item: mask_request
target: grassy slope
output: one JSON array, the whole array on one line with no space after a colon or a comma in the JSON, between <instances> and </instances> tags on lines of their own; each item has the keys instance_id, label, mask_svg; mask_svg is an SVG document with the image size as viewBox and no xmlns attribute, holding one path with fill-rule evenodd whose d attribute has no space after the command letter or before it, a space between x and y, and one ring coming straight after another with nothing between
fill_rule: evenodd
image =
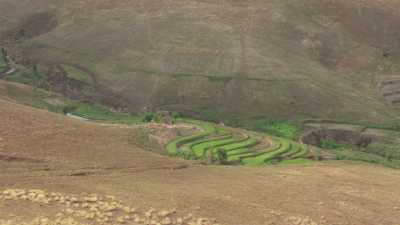
<instances>
[{"instance_id":1,"label":"grassy slope","mask_svg":"<svg viewBox=\"0 0 400 225\"><path fill-rule=\"evenodd\" d=\"M388 46L396 52L396 36L397 15L391 13L390 8L397 8L397 2L385 1L378 5L371 1L364 1L365 7L359 7L358 3L350 1L297 1L283 0L239 2L231 0L222 2L191 0L181 4L170 1L144 3L140 0L121 2L102 0L97 2L72 0L65 3L44 0L28 8L19 1L6 0L0 3L0 14L18 21L37 11L51 10L58 18L59 26L48 33L19 43L27 56L43 62L79 64L93 71L98 77L99 83L108 87L127 98L133 110L139 110L145 106L199 113L211 108L211 116L219 120L234 115L244 118L252 118L266 115L270 118L298 119L311 117L340 118L352 120L383 121L396 114L378 95L375 80L379 78L382 46ZM19 22L1 22L0 32L15 27ZM388 38L384 40L374 28L380 30L385 27ZM384 71L394 73L398 72L394 66ZM389 58L391 64L396 65L397 57ZM9 12L14 7L22 9L17 13ZM379 21L390 21L387 26Z\"/></svg>"},{"instance_id":2,"label":"grassy slope","mask_svg":"<svg viewBox=\"0 0 400 225\"><path fill-rule=\"evenodd\" d=\"M62 65L62 68L66 71L67 75L67 76L71 78L85 83L90 84L93 82L90 76L91 75L89 75L83 71L76 68L72 66L68 65Z\"/></svg>"},{"instance_id":3,"label":"grassy slope","mask_svg":"<svg viewBox=\"0 0 400 225\"><path fill-rule=\"evenodd\" d=\"M95 105L76 101L66 98L58 94L29 86L12 82L0 80L0 94L21 103L42 109L57 113L64 113L68 112L81 117L100 122L113 123L133 124L142 122L143 117L138 115L133 115L128 113L116 112L112 111L107 107L95 103ZM13 76L13 78L21 82L21 78L28 83L32 82L31 78L24 75L26 73L22 72L21 75Z\"/></svg>"},{"instance_id":4,"label":"grassy slope","mask_svg":"<svg viewBox=\"0 0 400 225\"><path fill-rule=\"evenodd\" d=\"M99 104L95 105L86 104L82 103L77 103L70 105L71 109L70 113L85 118L96 121L103 122L119 123L128 124L133 124L140 123L144 120L142 116L134 115L128 113L120 112L113 112L108 108Z\"/></svg>"}]
</instances>

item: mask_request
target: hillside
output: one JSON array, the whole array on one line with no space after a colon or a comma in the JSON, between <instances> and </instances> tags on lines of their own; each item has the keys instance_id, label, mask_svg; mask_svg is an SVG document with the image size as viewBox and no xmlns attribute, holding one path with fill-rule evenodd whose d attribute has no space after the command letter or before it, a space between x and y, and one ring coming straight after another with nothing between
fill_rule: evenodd
<instances>
[{"instance_id":1,"label":"hillside","mask_svg":"<svg viewBox=\"0 0 400 225\"><path fill-rule=\"evenodd\" d=\"M163 0L0 0L0 225L312 225L400 225L400 30L400 0L187 0L183 1Z\"/></svg>"},{"instance_id":2,"label":"hillside","mask_svg":"<svg viewBox=\"0 0 400 225\"><path fill-rule=\"evenodd\" d=\"M193 220L204 217L217 219L220 224L242 225L279 224L330 225L334 224L371 225L379 224L396 225L400 219L399 214L399 171L370 165L341 162L316 163L306 166L281 166L254 168L214 166L203 166L193 162L158 155L136 146L132 142L133 127L110 126L71 119L64 116L13 103L2 96L0 100L0 210L0 225L10 220L12 224L52 224L58 221L62 224L104 224L103 220L96 216L91 217L90 210L85 208L85 204L99 209L99 215L106 215L110 223L118 221L122 217L126 224L143 224L140 219L146 221L146 215L162 220L167 217L175 221L191 212ZM109 215L105 207L113 207L117 208ZM205 221L195 224L218 224ZM133 213L129 213L134 207L138 209ZM139 218L138 222L134 222L134 218ZM153 206L155 211L148 211ZM170 212L175 207L176 213Z\"/></svg>"},{"instance_id":3,"label":"hillside","mask_svg":"<svg viewBox=\"0 0 400 225\"><path fill-rule=\"evenodd\" d=\"M162 109L177 111L207 119L257 118L262 117L297 120L307 118L322 118L380 122L398 117L397 106L399 99L397 88L399 56L399 31L400 17L397 12L400 2L396 0L374 1L370 0L352 1L337 0L333 1L310 0L306 1L278 0L264 1L258 0L240 1L232 0L210 1L206 0L170 1L148 1L74 0L66 1L32 0L24 1L2 0L0 4L0 44L16 63L38 67L56 89L73 97L100 101L135 112ZM74 74L74 79L81 81L71 83L59 78L59 74Z\"/></svg>"}]
</instances>

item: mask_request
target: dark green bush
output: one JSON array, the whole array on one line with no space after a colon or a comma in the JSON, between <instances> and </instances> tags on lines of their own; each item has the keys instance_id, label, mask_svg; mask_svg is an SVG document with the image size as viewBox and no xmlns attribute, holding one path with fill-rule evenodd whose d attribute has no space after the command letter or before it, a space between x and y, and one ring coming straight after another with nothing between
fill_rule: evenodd
<instances>
[{"instance_id":1,"label":"dark green bush","mask_svg":"<svg viewBox=\"0 0 400 225\"><path fill-rule=\"evenodd\" d=\"M156 115L154 113L150 112L148 113L147 113L144 115L143 122L147 122L145 123L151 122L155 119Z\"/></svg>"},{"instance_id":2,"label":"dark green bush","mask_svg":"<svg viewBox=\"0 0 400 225\"><path fill-rule=\"evenodd\" d=\"M216 152L217 158L217 162L218 160L219 164L224 165L228 163L228 157L227 153L223 150L225 149L217 149Z\"/></svg>"},{"instance_id":3,"label":"dark green bush","mask_svg":"<svg viewBox=\"0 0 400 225\"><path fill-rule=\"evenodd\" d=\"M74 111L79 107L75 105L66 105L68 106L64 106L62 111L63 111L64 114L70 113Z\"/></svg>"},{"instance_id":4,"label":"dark green bush","mask_svg":"<svg viewBox=\"0 0 400 225\"><path fill-rule=\"evenodd\" d=\"M177 153L177 156L182 158L186 160L196 160L196 156L191 152L187 151L182 151L179 149Z\"/></svg>"}]
</instances>

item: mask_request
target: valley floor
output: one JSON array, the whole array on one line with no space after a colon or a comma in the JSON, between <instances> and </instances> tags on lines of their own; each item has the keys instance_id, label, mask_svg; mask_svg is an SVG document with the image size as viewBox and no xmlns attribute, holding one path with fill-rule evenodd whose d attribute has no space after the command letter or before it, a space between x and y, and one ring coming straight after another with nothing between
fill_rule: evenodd
<instances>
[{"instance_id":1,"label":"valley floor","mask_svg":"<svg viewBox=\"0 0 400 225\"><path fill-rule=\"evenodd\" d=\"M35 224L49 224L58 217L66 216L81 223L96 224L146 224L127 217L121 222L116 216L125 215L116 210L108 223L100 220L83 219L76 214L68 212L68 207L76 211L84 207L84 201L91 202L98 201L106 204L101 196L115 196L117 204L138 208L138 217L147 218L149 209L164 210L176 209L176 213L171 217L175 224L179 224L178 219L192 213L194 224L216 224L214 217L220 224L233 225L296 225L300 224L305 225L398 225L400 220L400 171L373 165L349 162L325 162L299 166L239 167L205 166L189 161L158 155L136 146L132 137L133 133L129 127L107 126L78 120L17 104L0 98L0 191L11 189L36 189L36 198L22 200L21 196L13 198L8 191L0 195L0 223L10 220L15 224L32 221L38 217L50 219ZM69 204L60 203L59 195L77 196L78 201L69 200ZM86 195L99 196L96 200L78 200ZM41 202L37 198L42 193L50 200ZM159 220L160 224L169 224L167 220ZM203 221L196 218L208 218L213 221Z\"/></svg>"}]
</instances>

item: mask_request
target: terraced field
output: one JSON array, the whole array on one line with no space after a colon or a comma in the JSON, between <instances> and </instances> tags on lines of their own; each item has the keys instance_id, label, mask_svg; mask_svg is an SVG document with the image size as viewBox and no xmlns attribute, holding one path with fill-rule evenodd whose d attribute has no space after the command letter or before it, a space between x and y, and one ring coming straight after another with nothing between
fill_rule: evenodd
<instances>
[{"instance_id":1,"label":"terraced field","mask_svg":"<svg viewBox=\"0 0 400 225\"><path fill-rule=\"evenodd\" d=\"M271 144L265 147L260 147L260 137L253 137L247 134L234 131L214 126L213 124L194 120L180 120L183 122L193 124L202 128L202 132L189 136L180 137L171 141L167 146L167 151L170 155L182 157L186 159L205 160L210 161L210 160L225 164L234 165L240 165L259 166L271 164L289 164L304 163L309 161L308 157L310 153L308 148L304 145L286 139L274 137L269 140Z\"/></svg>"}]
</instances>

